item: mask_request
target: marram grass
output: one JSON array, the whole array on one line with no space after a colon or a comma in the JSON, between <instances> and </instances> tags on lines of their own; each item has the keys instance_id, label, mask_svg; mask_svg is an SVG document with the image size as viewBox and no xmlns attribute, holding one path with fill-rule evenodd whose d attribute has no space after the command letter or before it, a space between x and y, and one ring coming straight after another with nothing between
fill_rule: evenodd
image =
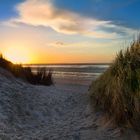
<instances>
[{"instance_id":1,"label":"marram grass","mask_svg":"<svg viewBox=\"0 0 140 140\"><path fill-rule=\"evenodd\" d=\"M91 97L91 102L96 106L94 107L99 108L103 110L107 113L110 118L114 118L115 122L120 125L124 124L128 125L129 124L136 127L136 128L140 127L140 39L137 39L139 40L133 42L128 49L124 50L125 51L120 51L113 63L107 70L107 71L100 76L97 80L93 82L89 90Z\"/></svg>"},{"instance_id":2,"label":"marram grass","mask_svg":"<svg viewBox=\"0 0 140 140\"><path fill-rule=\"evenodd\" d=\"M1 55L0 56L0 68L3 68L7 70L13 74L16 78L19 78L25 81L30 83L31 84L38 85L42 85L49 86L53 84L52 73L52 71L50 70L45 69L47 68L39 68L37 69L37 73L32 72L32 69L29 67L23 67L23 66L18 64L14 64L11 62L7 60Z\"/></svg>"}]
</instances>

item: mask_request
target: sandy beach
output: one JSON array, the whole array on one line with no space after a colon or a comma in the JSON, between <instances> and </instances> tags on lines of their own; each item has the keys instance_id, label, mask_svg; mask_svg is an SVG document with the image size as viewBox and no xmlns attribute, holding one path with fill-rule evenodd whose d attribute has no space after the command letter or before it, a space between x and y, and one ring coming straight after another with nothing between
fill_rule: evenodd
<instances>
[{"instance_id":1,"label":"sandy beach","mask_svg":"<svg viewBox=\"0 0 140 140\"><path fill-rule=\"evenodd\" d=\"M0 140L140 140L140 23L140 0L55 0L1 0L0 3L0 92Z\"/></svg>"},{"instance_id":2,"label":"sandy beach","mask_svg":"<svg viewBox=\"0 0 140 140\"><path fill-rule=\"evenodd\" d=\"M48 87L42 86L35 86L25 83L20 80L16 79L8 72L2 69L0 71L0 121L0 136L1 140L107 140L112 139L119 140L137 140L140 138L131 130L130 130L124 134L121 133L121 129L117 127L112 127L109 122L102 124L100 123L102 119L102 113L94 113L91 108L88 93L88 85L74 85L67 82L67 84L56 84L52 86Z\"/></svg>"}]
</instances>

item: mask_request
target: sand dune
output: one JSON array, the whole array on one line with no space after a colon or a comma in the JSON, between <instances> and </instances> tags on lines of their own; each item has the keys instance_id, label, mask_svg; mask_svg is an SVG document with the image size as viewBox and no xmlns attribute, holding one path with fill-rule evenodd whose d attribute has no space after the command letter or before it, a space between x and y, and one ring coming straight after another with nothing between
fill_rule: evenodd
<instances>
[{"instance_id":1,"label":"sand dune","mask_svg":"<svg viewBox=\"0 0 140 140\"><path fill-rule=\"evenodd\" d=\"M102 119L102 113L93 113L93 110L91 110L89 102L89 97L87 93L88 86L83 86L61 85L57 85L48 87L42 86L35 86L25 83L20 80L16 79L8 72L0 68L0 139L3 140L65 140L107 140L111 139L122 140L137 140L140 138L132 130L128 130L126 133L122 134L120 128L115 127L111 127L110 123L104 123L104 126L100 123Z\"/></svg>"}]
</instances>

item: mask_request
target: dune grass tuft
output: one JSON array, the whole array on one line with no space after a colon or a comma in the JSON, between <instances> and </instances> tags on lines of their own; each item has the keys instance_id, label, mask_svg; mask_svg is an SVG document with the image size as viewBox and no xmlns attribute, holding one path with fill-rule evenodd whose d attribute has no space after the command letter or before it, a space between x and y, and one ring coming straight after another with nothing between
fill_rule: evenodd
<instances>
[{"instance_id":1,"label":"dune grass tuft","mask_svg":"<svg viewBox=\"0 0 140 140\"><path fill-rule=\"evenodd\" d=\"M39 68L37 69L37 73L33 73L30 67L23 67L23 66L18 64L14 64L11 62L7 60L1 55L0 56L0 67L1 67L11 72L15 77L23 79L23 80L35 85L46 85L48 86L53 84L52 75L52 71L50 70L48 71L44 68Z\"/></svg>"},{"instance_id":2,"label":"dune grass tuft","mask_svg":"<svg viewBox=\"0 0 140 140\"><path fill-rule=\"evenodd\" d=\"M134 126L135 128L139 128L140 126L140 74L140 39L138 39L131 44L130 47L125 50L121 50L114 61L112 65L108 68L106 72L101 75L97 80L93 81L93 82L89 90L91 97L91 101L94 105L96 108L104 110L108 115L109 117L114 119L115 123L121 125L125 125Z\"/></svg>"}]
</instances>

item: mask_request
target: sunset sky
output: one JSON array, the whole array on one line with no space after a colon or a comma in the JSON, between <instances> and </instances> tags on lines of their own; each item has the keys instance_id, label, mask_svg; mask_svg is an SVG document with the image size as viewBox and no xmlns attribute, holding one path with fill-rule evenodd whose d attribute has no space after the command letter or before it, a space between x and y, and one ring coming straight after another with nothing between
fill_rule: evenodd
<instances>
[{"instance_id":1,"label":"sunset sky","mask_svg":"<svg viewBox=\"0 0 140 140\"><path fill-rule=\"evenodd\" d=\"M139 33L140 25L140 0L0 0L0 52L7 58L15 63L88 63L111 62L115 55L120 49L124 49L130 42Z\"/></svg>"}]
</instances>

